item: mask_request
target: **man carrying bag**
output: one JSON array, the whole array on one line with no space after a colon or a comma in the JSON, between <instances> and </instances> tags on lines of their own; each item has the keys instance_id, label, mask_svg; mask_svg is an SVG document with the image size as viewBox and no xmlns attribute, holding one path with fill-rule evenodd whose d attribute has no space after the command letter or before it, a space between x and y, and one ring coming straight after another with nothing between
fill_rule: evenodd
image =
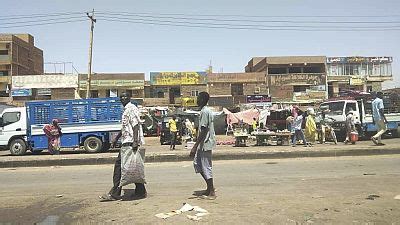
<instances>
[{"instance_id":1,"label":"man carrying bag","mask_svg":"<svg viewBox=\"0 0 400 225\"><path fill-rule=\"evenodd\" d=\"M122 129L113 141L111 146L114 147L119 138L121 138L122 146L119 154L114 166L113 186L108 193L100 197L101 201L112 201L122 199L121 194L122 186L132 183L136 184L135 193L135 199L147 198L147 194L145 186L144 165L144 152L141 153L139 147L144 144L144 139L142 127L140 123L140 114L138 109L135 105L131 103L131 97L129 93L123 92L120 97L121 102L124 107L124 111L122 117Z\"/></svg>"}]
</instances>

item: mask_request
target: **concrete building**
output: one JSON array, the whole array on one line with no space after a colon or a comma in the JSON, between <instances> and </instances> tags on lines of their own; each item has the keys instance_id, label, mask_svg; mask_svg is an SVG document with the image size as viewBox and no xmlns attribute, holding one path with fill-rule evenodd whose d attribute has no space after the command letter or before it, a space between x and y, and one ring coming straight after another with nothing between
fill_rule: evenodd
<instances>
[{"instance_id":1,"label":"concrete building","mask_svg":"<svg viewBox=\"0 0 400 225\"><path fill-rule=\"evenodd\" d=\"M260 72L256 73L212 73L208 74L207 79L207 88L210 95L210 99L209 104L212 106L220 106L229 107L237 104L241 104L248 103L247 100L248 96L260 95L268 95L268 81L265 72Z\"/></svg>"},{"instance_id":2,"label":"concrete building","mask_svg":"<svg viewBox=\"0 0 400 225\"><path fill-rule=\"evenodd\" d=\"M179 106L195 106L195 101L198 93L203 91L207 91L207 76L206 72L150 72L150 81L146 84L145 89L145 105L148 106L170 105Z\"/></svg>"},{"instance_id":3,"label":"concrete building","mask_svg":"<svg viewBox=\"0 0 400 225\"><path fill-rule=\"evenodd\" d=\"M382 82L393 79L391 62L393 61L392 57L383 56L377 57L369 57L353 56L351 57L327 57L326 66L327 64L328 86L329 97L337 97L341 91L348 90L355 90L368 92L375 91L382 91Z\"/></svg>"},{"instance_id":4,"label":"concrete building","mask_svg":"<svg viewBox=\"0 0 400 225\"><path fill-rule=\"evenodd\" d=\"M13 100L19 101L30 96L34 96L35 93L28 91L16 91L17 94L13 96L12 87L11 85L13 76L32 75L43 74L43 51L35 46L34 41L34 37L29 34L0 34L0 102L7 103L12 103ZM19 96L22 94L26 96Z\"/></svg>"},{"instance_id":5,"label":"concrete building","mask_svg":"<svg viewBox=\"0 0 400 225\"><path fill-rule=\"evenodd\" d=\"M245 68L245 73L264 72L266 75L266 82L268 85L267 93L271 96L274 102L279 101L317 101L327 98L327 78L325 66L326 60L326 56L287 56L285 57L255 57L250 60Z\"/></svg>"},{"instance_id":6,"label":"concrete building","mask_svg":"<svg viewBox=\"0 0 400 225\"><path fill-rule=\"evenodd\" d=\"M91 90L90 97L93 98L114 97L118 97L124 90L130 93L133 99L136 99L139 103L143 103L144 93L144 89L145 77L144 73L95 73L91 75ZM83 99L86 95L87 81L87 74L79 74L79 94Z\"/></svg>"}]
</instances>

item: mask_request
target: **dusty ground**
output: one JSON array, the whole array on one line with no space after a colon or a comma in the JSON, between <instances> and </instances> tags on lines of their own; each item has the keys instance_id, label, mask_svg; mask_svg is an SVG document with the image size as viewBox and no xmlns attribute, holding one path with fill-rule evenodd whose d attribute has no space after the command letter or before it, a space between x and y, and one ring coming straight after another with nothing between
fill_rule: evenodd
<instances>
[{"instance_id":1,"label":"dusty ground","mask_svg":"<svg viewBox=\"0 0 400 225\"><path fill-rule=\"evenodd\" d=\"M96 197L108 190L111 184L112 165L98 166L78 166L43 168L0 169L0 224L9 222L29 224L41 222L45 224L78 223L85 224L89 223L110 222L132 224L160 224L164 223L179 224L191 223L183 214L163 220L155 217L155 214L180 208L184 202L199 206L209 211L209 215L203 217L201 222L221 224L278 224L315 223L346 224L353 223L357 224L374 223L383 224L400 223L400 200L394 200L395 196L400 194L400 155L387 156L300 159L266 160L215 161L215 180L218 198L214 201L192 198L192 191L204 188L201 178L193 174L191 162L146 164L149 197L144 200L100 203ZM374 200L366 199L369 195L378 195ZM134 188L128 185L128 189Z\"/></svg>"}]
</instances>

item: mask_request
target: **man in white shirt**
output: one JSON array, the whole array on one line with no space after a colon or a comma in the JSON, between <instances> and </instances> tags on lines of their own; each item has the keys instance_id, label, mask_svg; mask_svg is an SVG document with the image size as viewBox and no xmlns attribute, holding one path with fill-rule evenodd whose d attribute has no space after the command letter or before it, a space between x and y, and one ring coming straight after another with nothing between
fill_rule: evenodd
<instances>
[{"instance_id":1,"label":"man in white shirt","mask_svg":"<svg viewBox=\"0 0 400 225\"><path fill-rule=\"evenodd\" d=\"M384 145L381 141L381 135L385 133L387 129L386 124L388 123L386 118L384 114L384 106L382 98L383 97L383 93L381 92L377 92L376 98L373 100L372 105L373 121L377 127L377 131L379 131L370 139L377 145Z\"/></svg>"},{"instance_id":2,"label":"man in white shirt","mask_svg":"<svg viewBox=\"0 0 400 225\"><path fill-rule=\"evenodd\" d=\"M124 107L122 118L122 126L121 130L116 137L112 142L112 147L114 147L117 141L121 138L122 148L128 148L133 151L137 151L139 146L144 145L144 138L142 128L140 122L140 114L139 110L135 105L131 103L131 97L129 93L123 92L120 97L120 101ZM109 193L99 197L103 201L112 201L121 199L121 193L122 187L120 186L121 174L121 154L120 152L114 166L113 185ZM135 198L138 199L147 197L146 189L143 183L135 183L136 186L135 191Z\"/></svg>"},{"instance_id":3,"label":"man in white shirt","mask_svg":"<svg viewBox=\"0 0 400 225\"><path fill-rule=\"evenodd\" d=\"M201 174L207 185L207 189L201 193L203 198L214 200L216 197L213 181L212 162L212 150L214 150L216 146L216 140L214 128L214 120L212 112L206 105L207 105L209 98L209 94L206 92L200 92L197 99L197 103L201 110L199 120L198 137L190 153L190 157L194 159L193 161L195 172Z\"/></svg>"}]
</instances>

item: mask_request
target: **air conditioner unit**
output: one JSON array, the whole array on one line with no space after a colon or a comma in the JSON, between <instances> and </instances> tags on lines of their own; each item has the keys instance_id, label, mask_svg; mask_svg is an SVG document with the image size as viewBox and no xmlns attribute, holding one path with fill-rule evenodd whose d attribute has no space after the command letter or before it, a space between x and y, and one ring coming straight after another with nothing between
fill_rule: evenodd
<instances>
[{"instance_id":1,"label":"air conditioner unit","mask_svg":"<svg viewBox=\"0 0 400 225\"><path fill-rule=\"evenodd\" d=\"M6 49L10 49L10 47L11 47L9 43L6 44Z\"/></svg>"},{"instance_id":2,"label":"air conditioner unit","mask_svg":"<svg viewBox=\"0 0 400 225\"><path fill-rule=\"evenodd\" d=\"M259 94L261 92L260 87L255 87L254 94Z\"/></svg>"}]
</instances>

